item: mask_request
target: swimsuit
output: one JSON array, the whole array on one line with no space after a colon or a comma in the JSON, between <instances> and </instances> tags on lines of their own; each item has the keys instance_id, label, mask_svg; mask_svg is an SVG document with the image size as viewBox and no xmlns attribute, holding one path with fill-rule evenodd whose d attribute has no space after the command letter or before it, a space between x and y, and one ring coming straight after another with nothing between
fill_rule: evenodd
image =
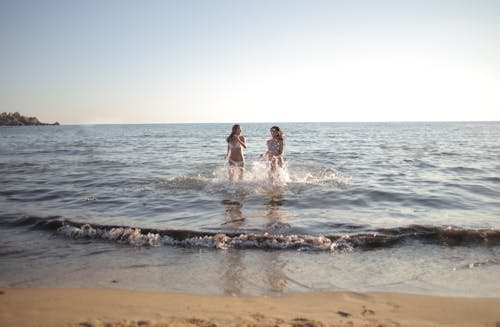
<instances>
[{"instance_id":1,"label":"swimsuit","mask_svg":"<svg viewBox=\"0 0 500 327\"><path fill-rule=\"evenodd\" d=\"M269 156L269 161L271 170L275 170L277 166L282 167L283 165L283 156L282 158L283 145L281 142L274 140L268 143L268 151L271 152L271 156Z\"/></svg>"},{"instance_id":2,"label":"swimsuit","mask_svg":"<svg viewBox=\"0 0 500 327\"><path fill-rule=\"evenodd\" d=\"M240 142L238 141L235 143L228 143L230 148L233 149L240 149L241 147Z\"/></svg>"},{"instance_id":3,"label":"swimsuit","mask_svg":"<svg viewBox=\"0 0 500 327\"><path fill-rule=\"evenodd\" d=\"M244 167L245 162L243 160L241 161L237 161L230 159L228 159L228 161L230 165L240 167Z\"/></svg>"},{"instance_id":4,"label":"swimsuit","mask_svg":"<svg viewBox=\"0 0 500 327\"><path fill-rule=\"evenodd\" d=\"M240 167L244 167L244 160L238 161L228 158L228 161L230 165ZM237 150L241 149L241 145L239 141L235 142L237 143L233 143L229 142L228 144L231 150Z\"/></svg>"},{"instance_id":5,"label":"swimsuit","mask_svg":"<svg viewBox=\"0 0 500 327\"><path fill-rule=\"evenodd\" d=\"M281 152L282 148L282 146L280 142L270 142L272 143L268 146L268 150L274 153L279 154Z\"/></svg>"}]
</instances>

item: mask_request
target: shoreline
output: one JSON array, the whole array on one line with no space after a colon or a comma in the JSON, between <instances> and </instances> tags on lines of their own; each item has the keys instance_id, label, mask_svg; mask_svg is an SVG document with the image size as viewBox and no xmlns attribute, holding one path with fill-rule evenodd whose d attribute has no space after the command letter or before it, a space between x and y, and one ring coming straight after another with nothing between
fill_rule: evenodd
<instances>
[{"instance_id":1,"label":"shoreline","mask_svg":"<svg viewBox=\"0 0 500 327\"><path fill-rule=\"evenodd\" d=\"M198 295L170 292L161 292L98 288L79 289L65 288L56 289L22 288L0 288L0 325L5 326L203 326L403 326L500 326L500 297L492 298L472 298L418 295L396 293L321 292L288 294L277 297L254 296L236 297L217 295Z\"/></svg>"}]
</instances>

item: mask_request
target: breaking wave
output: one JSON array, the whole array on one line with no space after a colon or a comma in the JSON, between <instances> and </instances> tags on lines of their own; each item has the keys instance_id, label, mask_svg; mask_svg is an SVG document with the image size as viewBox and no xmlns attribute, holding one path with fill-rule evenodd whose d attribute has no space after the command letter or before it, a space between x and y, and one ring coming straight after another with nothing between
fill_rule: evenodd
<instances>
[{"instance_id":1,"label":"breaking wave","mask_svg":"<svg viewBox=\"0 0 500 327\"><path fill-rule=\"evenodd\" d=\"M500 230L486 229L463 229L452 227L442 227L415 225L404 227L377 229L361 232L356 228L350 228L355 232L351 234L327 235L308 235L260 233L231 233L182 230L140 228L131 226L106 225L92 224L62 219L58 217L41 218L37 217L24 217L26 218L6 220L1 224L13 226L27 226L31 228L51 231L71 239L90 239L110 241L133 246L149 246L153 247L166 246L192 247L222 249L234 248L241 249L285 250L342 251L351 251L355 249L366 250L381 248L388 248L414 241L445 246L500 246Z\"/></svg>"}]
</instances>

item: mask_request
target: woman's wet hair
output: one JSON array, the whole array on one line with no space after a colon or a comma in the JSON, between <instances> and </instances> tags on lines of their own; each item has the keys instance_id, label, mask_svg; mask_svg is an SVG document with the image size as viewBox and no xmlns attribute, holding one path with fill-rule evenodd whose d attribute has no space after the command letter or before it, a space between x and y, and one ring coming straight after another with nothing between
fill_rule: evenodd
<instances>
[{"instance_id":1,"label":"woman's wet hair","mask_svg":"<svg viewBox=\"0 0 500 327\"><path fill-rule=\"evenodd\" d=\"M234 124L236 125L233 125L231 134L226 138L226 140L229 144L231 141L231 140L236 133L238 129L239 127L240 129L240 125L238 124Z\"/></svg>"},{"instance_id":2,"label":"woman's wet hair","mask_svg":"<svg viewBox=\"0 0 500 327\"><path fill-rule=\"evenodd\" d=\"M272 130L276 131L277 133L277 138L282 141L285 139L285 135L283 131L279 128L281 127L276 126L272 126L271 129Z\"/></svg>"}]
</instances>

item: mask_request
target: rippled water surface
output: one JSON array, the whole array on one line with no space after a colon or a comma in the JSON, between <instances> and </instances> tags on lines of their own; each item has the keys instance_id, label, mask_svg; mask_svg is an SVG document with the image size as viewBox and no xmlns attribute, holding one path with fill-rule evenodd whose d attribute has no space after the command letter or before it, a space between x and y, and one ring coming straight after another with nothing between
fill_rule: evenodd
<instances>
[{"instance_id":1,"label":"rippled water surface","mask_svg":"<svg viewBox=\"0 0 500 327\"><path fill-rule=\"evenodd\" d=\"M431 123L331 124L280 124L287 136L286 169L270 180L265 160L261 159L269 132L270 124L242 124L247 140L245 180L231 183L227 179L227 168L224 157L230 124L54 126L38 127L0 128L0 162L0 287L93 286L173 290L217 294L264 294L314 290L374 290L459 295L500 296L500 123Z\"/></svg>"}]
</instances>

